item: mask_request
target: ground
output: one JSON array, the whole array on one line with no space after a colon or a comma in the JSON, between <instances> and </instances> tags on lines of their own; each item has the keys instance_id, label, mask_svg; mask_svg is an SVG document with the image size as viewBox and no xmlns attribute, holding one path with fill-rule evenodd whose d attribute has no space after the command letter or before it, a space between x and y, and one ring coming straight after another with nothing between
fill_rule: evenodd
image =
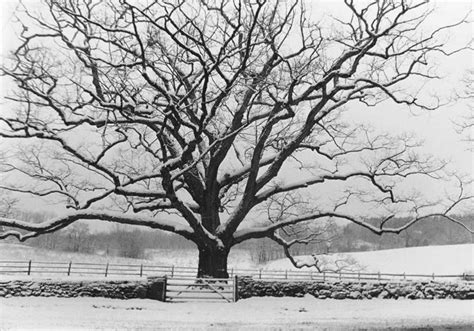
<instances>
[{"instance_id":1,"label":"ground","mask_svg":"<svg viewBox=\"0 0 474 331\"><path fill-rule=\"evenodd\" d=\"M298 298L252 298L233 303L212 303L208 302L188 303L165 303L149 300L119 300L100 298L64 298L12 297L0 299L0 330L18 329L41 330L155 330L159 329L170 330L192 329L199 330L351 330L369 330L413 328L420 330L471 330L474 323L474 300L467 301L451 300L420 301L400 300L361 300L355 301L319 300L312 297ZM473 270L473 244L423 247L372 252L350 253L371 270L406 272L457 274ZM5 260L82 261L105 263L107 257L79 255L65 256L63 252L55 252L30 248L22 245L0 244L0 260ZM195 257L184 251L174 255L158 251L148 263L165 264L194 265ZM234 267L243 268L248 267L249 256L235 254ZM282 269L291 268L287 260L271 262L262 268ZM0 276L6 279L32 279L26 275ZM122 260L123 263L138 263L131 260ZM161 260L164 255L170 260ZM73 280L77 277L62 277Z\"/></svg>"},{"instance_id":2,"label":"ground","mask_svg":"<svg viewBox=\"0 0 474 331\"><path fill-rule=\"evenodd\" d=\"M26 298L14 297L0 300L0 330L21 329L46 330L157 330L316 330L367 330L415 328L470 330L474 322L474 301L448 300L427 301L391 300L342 301L334 300L320 300L307 296L303 298L253 298L242 300L236 303L209 302L185 303L166 303L143 299L123 300L99 298L44 298L34 297Z\"/></svg>"},{"instance_id":3,"label":"ground","mask_svg":"<svg viewBox=\"0 0 474 331\"><path fill-rule=\"evenodd\" d=\"M445 245L402 248L362 252L340 253L322 257L328 260L349 257L353 258L356 263L368 271L386 273L427 274L429 275L433 273L440 275L458 275L474 270L474 244L459 244L457 245ZM265 268L272 269L292 269L292 265L288 259L282 259L267 263ZM298 259L313 261L312 257L299 256Z\"/></svg>"},{"instance_id":4,"label":"ground","mask_svg":"<svg viewBox=\"0 0 474 331\"><path fill-rule=\"evenodd\" d=\"M451 245L416 247L364 252L356 252L337 254L321 257L328 260L348 257L352 257L359 266L368 271L385 273L428 274L447 274L460 275L466 272L474 271L474 244ZM17 260L22 261L42 261L67 262L71 261L78 262L127 264L148 264L166 266L183 266L196 267L197 255L197 250L184 249L180 250L170 250L162 249L150 250L147 254L148 258L139 260L108 256L103 256L54 251L30 247L20 244L9 244L0 242L0 260L9 261ZM287 259L276 260L261 265L252 262L248 251L241 249L232 250L229 259L229 268L242 269L296 270ZM302 256L298 259L308 259L312 261L312 257Z\"/></svg>"}]
</instances>

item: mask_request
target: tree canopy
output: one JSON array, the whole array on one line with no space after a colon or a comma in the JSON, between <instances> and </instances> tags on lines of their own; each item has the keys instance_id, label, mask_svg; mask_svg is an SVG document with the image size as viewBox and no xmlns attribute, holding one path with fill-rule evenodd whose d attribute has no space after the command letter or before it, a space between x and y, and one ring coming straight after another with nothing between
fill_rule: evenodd
<instances>
[{"instance_id":1,"label":"tree canopy","mask_svg":"<svg viewBox=\"0 0 474 331\"><path fill-rule=\"evenodd\" d=\"M144 226L177 233L198 245L200 275L227 276L227 255L231 247L248 239L269 238L280 244L295 265L301 266L289 253L290 246L323 237L329 221L336 219L353 222L377 234L398 233L433 213L463 225L452 214L455 208L471 199L460 178L457 193L433 212L434 202L405 188L406 182L419 177L434 179L455 178L445 172L445 163L420 153L420 144L414 136L382 134L345 116L353 105L361 104L369 109L391 105L432 110L441 104L420 98L417 83L438 78L430 62L432 57L462 50L447 51L439 35L465 20L427 30L423 24L432 11L426 1L345 1L340 17L328 17L320 21L312 19L301 1L181 0L171 1L45 0L37 13L26 7L18 11L21 43L1 68L1 74L16 86L8 99L14 107L1 111L0 137L14 141L28 139L19 150L6 152L0 168L7 176L1 185L1 189L49 198L69 208L66 214L35 224L0 216L0 225L5 226L0 238L12 236L23 240L63 228L79 220L92 219ZM354 204L371 211L382 220L377 227L352 211ZM407 222L393 226L389 220L401 211Z\"/></svg>"}]
</instances>

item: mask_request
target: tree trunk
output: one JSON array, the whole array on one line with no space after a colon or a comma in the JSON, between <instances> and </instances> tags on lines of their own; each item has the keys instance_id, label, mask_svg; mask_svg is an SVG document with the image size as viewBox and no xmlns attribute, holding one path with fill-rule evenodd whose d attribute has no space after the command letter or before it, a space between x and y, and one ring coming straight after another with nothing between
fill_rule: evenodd
<instances>
[{"instance_id":1,"label":"tree trunk","mask_svg":"<svg viewBox=\"0 0 474 331\"><path fill-rule=\"evenodd\" d=\"M202 248L199 248L199 261L197 278L228 278L229 276L227 270L227 262L229 251L228 249L215 247L206 247Z\"/></svg>"}]
</instances>

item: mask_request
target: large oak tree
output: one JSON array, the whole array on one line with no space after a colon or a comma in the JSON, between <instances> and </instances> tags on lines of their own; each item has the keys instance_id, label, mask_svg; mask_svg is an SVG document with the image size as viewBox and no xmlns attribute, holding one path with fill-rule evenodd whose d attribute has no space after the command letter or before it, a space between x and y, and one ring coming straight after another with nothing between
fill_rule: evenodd
<instances>
[{"instance_id":1,"label":"large oak tree","mask_svg":"<svg viewBox=\"0 0 474 331\"><path fill-rule=\"evenodd\" d=\"M345 116L353 106L375 109L389 105L430 110L440 105L419 98L419 83L437 78L430 63L432 56L450 55L438 37L448 29L464 22L428 29L423 26L431 11L426 1L344 1L339 16L314 20L300 1L233 0L219 1L45 0L41 9L19 8L20 44L1 68L2 76L17 87L8 96L10 107L2 109L0 137L20 142L21 151L9 153L2 163L2 189L48 198L69 208L67 213L38 224L2 217L0 223L4 228L0 238L12 236L22 240L61 229L79 220L99 220L142 226L173 232L193 241L199 250L199 276L227 277L227 257L232 246L250 239L270 238L280 244L296 266L303 265L291 257L291 246L318 238L328 220L343 220L357 223L375 233L398 233L435 213L457 223L453 209L469 199L460 180L459 191L444 208L433 212L429 201L407 189L406 182L421 177L440 179L445 175L445 164L421 155L415 137L383 134ZM352 209L362 205L381 219L378 225L367 222ZM407 223L393 227L390 220L402 209Z\"/></svg>"}]
</instances>

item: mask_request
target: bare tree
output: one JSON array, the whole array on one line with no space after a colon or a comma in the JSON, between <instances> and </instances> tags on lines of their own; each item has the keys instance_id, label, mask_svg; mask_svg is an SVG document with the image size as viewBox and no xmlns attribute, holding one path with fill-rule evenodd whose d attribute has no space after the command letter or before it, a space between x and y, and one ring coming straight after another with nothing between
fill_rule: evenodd
<instances>
[{"instance_id":1,"label":"bare tree","mask_svg":"<svg viewBox=\"0 0 474 331\"><path fill-rule=\"evenodd\" d=\"M18 11L21 43L0 71L17 89L8 97L13 107L1 112L0 137L16 140L29 139L20 153L2 164L3 171L16 180L2 182L3 189L54 199L68 208L70 212L37 225L1 217L0 224L9 228L0 237L14 236L22 240L58 230L80 220L99 220L149 227L174 232L194 242L199 250L199 276L227 277L227 256L232 246L250 239L269 238L282 245L290 257L290 246L316 238L312 231L329 220L353 221L377 234L398 233L433 213L458 222L451 214L454 208L467 201L464 186L446 207L433 212L429 201L403 189L404 182L421 177L443 179L445 163L421 155L414 137L384 135L348 120L349 105L385 106L390 102L400 107L436 109L440 104L423 98L413 86L437 78L429 62L433 55L450 54L437 36L464 21L432 29L423 26L431 11L426 1L371 1L362 5L346 0L341 16L316 22L306 13L305 4L298 1L216 1L210 0L178 1L46 0L40 12ZM353 212L352 207L361 204L381 218L380 226L371 225ZM397 210L412 212L403 226L389 226ZM303 264L291 259L298 268Z\"/></svg>"},{"instance_id":2,"label":"bare tree","mask_svg":"<svg viewBox=\"0 0 474 331\"><path fill-rule=\"evenodd\" d=\"M144 258L145 254L146 243L144 241L142 232L137 229L131 230L125 229L118 224L115 224L114 229L112 233L114 237L115 246L117 247L118 255L121 256L131 258Z\"/></svg>"},{"instance_id":3,"label":"bare tree","mask_svg":"<svg viewBox=\"0 0 474 331\"><path fill-rule=\"evenodd\" d=\"M465 140L470 143L471 143L470 148L473 149L472 144L474 141L474 83L474 69L467 72L463 80L464 89L456 94L455 97L456 101L460 99L467 101L468 114L461 119L455 123L457 131L465 136Z\"/></svg>"},{"instance_id":4,"label":"bare tree","mask_svg":"<svg viewBox=\"0 0 474 331\"><path fill-rule=\"evenodd\" d=\"M15 210L16 204L18 203L18 199L13 197L11 197L5 194L0 194L0 216L3 217L9 217L13 215Z\"/></svg>"},{"instance_id":5,"label":"bare tree","mask_svg":"<svg viewBox=\"0 0 474 331\"><path fill-rule=\"evenodd\" d=\"M61 250L67 243L64 237L64 233L61 231L50 233L31 239L28 244L35 247L47 249L52 250ZM30 211L17 208L17 211L12 215L10 215L10 218L18 219L25 222L32 223L41 223L46 221L57 216L53 213L44 211Z\"/></svg>"},{"instance_id":6,"label":"bare tree","mask_svg":"<svg viewBox=\"0 0 474 331\"><path fill-rule=\"evenodd\" d=\"M90 236L89 226L84 223L74 223L67 231L65 235L67 239L65 248L67 251L78 252L89 252L91 248L90 245L91 244L89 236Z\"/></svg>"},{"instance_id":7,"label":"bare tree","mask_svg":"<svg viewBox=\"0 0 474 331\"><path fill-rule=\"evenodd\" d=\"M0 217L6 218L11 217L13 216L18 199L16 198L11 197L1 192L0 193ZM0 225L0 232L6 231L3 225Z\"/></svg>"}]
</instances>

